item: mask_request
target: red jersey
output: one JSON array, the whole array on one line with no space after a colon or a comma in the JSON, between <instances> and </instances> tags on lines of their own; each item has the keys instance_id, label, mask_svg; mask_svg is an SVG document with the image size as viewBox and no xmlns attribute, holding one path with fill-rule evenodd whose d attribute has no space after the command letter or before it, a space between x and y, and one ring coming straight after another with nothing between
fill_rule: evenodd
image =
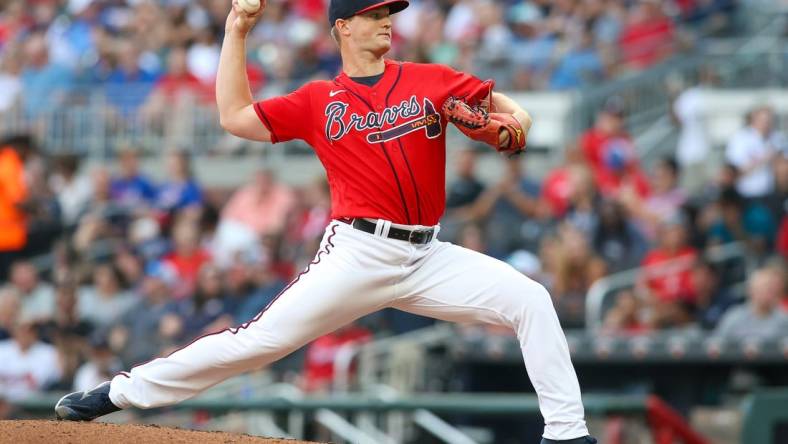
<instances>
[{"instance_id":1,"label":"red jersey","mask_svg":"<svg viewBox=\"0 0 788 444\"><path fill-rule=\"evenodd\" d=\"M449 96L460 97L473 104L489 97L494 84L492 80L484 81L442 65L386 61L382 78L372 87L355 82L343 73L331 81L314 81L287 95L255 103L254 107L260 119L270 132L273 143L299 139L311 145L326 170L332 198L332 218L349 217L379 218L401 224L436 225L443 213L445 206L445 139L447 121L441 114L441 106Z\"/></svg>"},{"instance_id":2,"label":"red jersey","mask_svg":"<svg viewBox=\"0 0 788 444\"><path fill-rule=\"evenodd\" d=\"M648 287L661 301L670 302L681 300L695 301L695 292L692 283L692 265L697 257L697 251L693 248L688 246L673 254L658 249L649 252L642 262L642 267L656 266L671 261L675 262L666 275L664 269L661 273L655 273L646 268L644 275Z\"/></svg>"}]
</instances>

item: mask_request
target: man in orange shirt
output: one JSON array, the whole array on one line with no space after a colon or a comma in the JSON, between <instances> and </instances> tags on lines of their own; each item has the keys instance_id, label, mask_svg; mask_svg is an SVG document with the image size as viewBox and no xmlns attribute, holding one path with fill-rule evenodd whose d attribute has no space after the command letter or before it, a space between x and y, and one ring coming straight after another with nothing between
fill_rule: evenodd
<instances>
[{"instance_id":1,"label":"man in orange shirt","mask_svg":"<svg viewBox=\"0 0 788 444\"><path fill-rule=\"evenodd\" d=\"M25 214L21 207L27 197L27 193L24 175L24 162L29 150L30 142L26 136L15 136L0 143L0 279L4 278L11 263L27 244L27 231Z\"/></svg>"}]
</instances>

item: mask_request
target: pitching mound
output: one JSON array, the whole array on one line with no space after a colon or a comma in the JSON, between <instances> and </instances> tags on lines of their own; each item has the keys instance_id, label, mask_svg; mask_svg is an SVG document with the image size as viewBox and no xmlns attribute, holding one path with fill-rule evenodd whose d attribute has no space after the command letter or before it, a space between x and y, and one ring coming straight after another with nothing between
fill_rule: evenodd
<instances>
[{"instance_id":1,"label":"pitching mound","mask_svg":"<svg viewBox=\"0 0 788 444\"><path fill-rule=\"evenodd\" d=\"M59 421L37 421L0 421L0 443L27 444L52 443L63 444L91 444L152 443L178 443L223 444L227 443L240 444L309 444L303 441L276 439L268 439L246 435L217 432L201 432L145 425L123 425L100 423L83 423Z\"/></svg>"}]
</instances>

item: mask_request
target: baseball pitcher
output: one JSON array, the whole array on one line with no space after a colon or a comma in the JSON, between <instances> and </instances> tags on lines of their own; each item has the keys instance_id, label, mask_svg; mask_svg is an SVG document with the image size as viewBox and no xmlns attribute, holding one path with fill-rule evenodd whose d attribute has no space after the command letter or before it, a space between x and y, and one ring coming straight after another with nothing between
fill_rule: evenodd
<instances>
[{"instance_id":1,"label":"baseball pitcher","mask_svg":"<svg viewBox=\"0 0 788 444\"><path fill-rule=\"evenodd\" d=\"M341 51L342 73L332 80L314 81L285 96L254 102L246 74L246 36L266 8L264 0L256 12L249 13L235 1L228 16L216 83L217 102L222 126L230 133L251 140L276 143L299 139L310 145L326 170L332 198L332 216L315 259L264 310L242 325L201 337L171 354L137 366L90 391L67 395L54 407L60 419L89 420L120 409L161 407L183 401L234 375L264 367L317 338L367 314L388 307L447 321L495 324L513 329L520 343L527 371L537 392L545 426L542 443L588 444L597 442L588 435L579 385L551 298L545 288L501 261L438 239L439 221L445 206L445 147L447 123L452 122L465 134L511 156L524 150L531 119L528 113L507 96L493 91L494 84L441 65L401 62L384 58L392 44L392 15L408 7L408 1L332 0L329 7L329 28Z\"/></svg>"}]
</instances>

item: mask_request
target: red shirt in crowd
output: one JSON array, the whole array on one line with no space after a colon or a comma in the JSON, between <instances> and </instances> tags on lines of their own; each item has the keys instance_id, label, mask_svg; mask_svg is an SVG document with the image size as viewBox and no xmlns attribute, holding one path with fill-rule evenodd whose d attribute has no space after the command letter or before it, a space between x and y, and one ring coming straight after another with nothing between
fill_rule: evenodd
<instances>
[{"instance_id":1,"label":"red shirt in crowd","mask_svg":"<svg viewBox=\"0 0 788 444\"><path fill-rule=\"evenodd\" d=\"M441 106L451 96L460 97L474 105L490 96L494 82L481 80L442 65L387 61L381 80L371 87L354 81L344 73L330 81L314 81L287 95L258 102L254 106L260 119L270 132L273 143L301 139L311 146L326 170L332 201L332 218L361 217L379 218L402 224L436 225L445 210L446 118L441 113Z\"/></svg>"},{"instance_id":2,"label":"red shirt in crowd","mask_svg":"<svg viewBox=\"0 0 788 444\"><path fill-rule=\"evenodd\" d=\"M788 216L784 216L781 222L777 236L776 249L787 261L788 259Z\"/></svg>"},{"instance_id":3,"label":"red shirt in crowd","mask_svg":"<svg viewBox=\"0 0 788 444\"><path fill-rule=\"evenodd\" d=\"M179 255L174 252L167 255L162 259L163 264L175 271L178 278L178 285L173 295L175 299L183 298L192 294L196 286L199 270L207 263L211 262L211 255L205 250L199 249L189 256Z\"/></svg>"},{"instance_id":4,"label":"red shirt in crowd","mask_svg":"<svg viewBox=\"0 0 788 444\"><path fill-rule=\"evenodd\" d=\"M665 265L671 268L666 275L664 270L659 271L663 274L658 274L656 270L643 270L646 285L657 298L666 302L671 302L681 300L694 301L695 293L692 283L691 267L697 257L697 250L688 246L673 254L662 250L654 250L647 254L641 265L645 267L655 266L672 262L674 265Z\"/></svg>"},{"instance_id":5,"label":"red shirt in crowd","mask_svg":"<svg viewBox=\"0 0 788 444\"><path fill-rule=\"evenodd\" d=\"M556 217L563 217L569 207L573 186L569 169L565 168L560 168L552 171L543 182L542 187L542 196L550 207L552 214Z\"/></svg>"},{"instance_id":6,"label":"red shirt in crowd","mask_svg":"<svg viewBox=\"0 0 788 444\"><path fill-rule=\"evenodd\" d=\"M623 59L626 63L638 68L645 68L658 62L671 52L674 32L674 26L668 17L662 17L655 19L647 20L631 24L624 28L619 38L619 43Z\"/></svg>"}]
</instances>

